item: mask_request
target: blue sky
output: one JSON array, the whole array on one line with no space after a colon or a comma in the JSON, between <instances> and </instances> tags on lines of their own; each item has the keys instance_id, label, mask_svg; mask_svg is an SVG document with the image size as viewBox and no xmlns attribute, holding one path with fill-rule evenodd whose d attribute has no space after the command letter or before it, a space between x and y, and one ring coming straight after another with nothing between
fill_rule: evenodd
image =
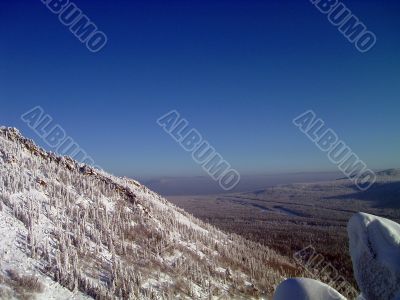
<instances>
[{"instance_id":1,"label":"blue sky","mask_svg":"<svg viewBox=\"0 0 400 300\"><path fill-rule=\"evenodd\" d=\"M232 166L244 174L336 170L326 157L290 121L305 110L312 109L372 168L399 167L400 143L399 139L400 41L399 2L394 0L344 2L377 36L378 42L371 51L361 55L309 1L84 1L74 1L108 36L107 46L98 53L90 53L40 1L22 0L1 2L0 9L0 124L17 127L27 136L42 144L40 140L20 119L20 115L39 104L104 168L116 174L142 177L202 175L204 171L156 123L156 119L171 109L176 109L213 145Z\"/></svg>"}]
</instances>

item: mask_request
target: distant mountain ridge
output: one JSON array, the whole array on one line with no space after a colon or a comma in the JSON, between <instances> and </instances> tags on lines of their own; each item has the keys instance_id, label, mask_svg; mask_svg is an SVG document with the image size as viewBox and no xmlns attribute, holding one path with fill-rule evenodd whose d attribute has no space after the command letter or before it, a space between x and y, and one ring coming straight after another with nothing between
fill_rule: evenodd
<instances>
[{"instance_id":1,"label":"distant mountain ridge","mask_svg":"<svg viewBox=\"0 0 400 300\"><path fill-rule=\"evenodd\" d=\"M388 177L395 179L399 179L400 181L400 168L391 168L384 170L375 172L375 175L378 177L376 178L377 180L384 179L388 179ZM335 180L346 180L349 178L345 177L341 177L337 179ZM350 177L353 178L357 176L355 176Z\"/></svg>"},{"instance_id":2,"label":"distant mountain ridge","mask_svg":"<svg viewBox=\"0 0 400 300\"><path fill-rule=\"evenodd\" d=\"M392 168L390 169L389 169L377 172L376 173L377 176L382 176L399 177L400 179L400 168Z\"/></svg>"}]
</instances>

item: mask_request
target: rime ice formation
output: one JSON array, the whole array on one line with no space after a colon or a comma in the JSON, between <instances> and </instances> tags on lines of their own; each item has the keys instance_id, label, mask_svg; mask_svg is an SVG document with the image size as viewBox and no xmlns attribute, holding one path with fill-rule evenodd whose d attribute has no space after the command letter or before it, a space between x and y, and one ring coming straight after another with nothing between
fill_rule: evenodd
<instances>
[{"instance_id":1,"label":"rime ice formation","mask_svg":"<svg viewBox=\"0 0 400 300\"><path fill-rule=\"evenodd\" d=\"M350 249L356 281L363 295L366 299L400 299L400 225L390 220L372 215L363 213L357 213L351 219L348 224L348 233L350 241Z\"/></svg>"},{"instance_id":2,"label":"rime ice formation","mask_svg":"<svg viewBox=\"0 0 400 300\"><path fill-rule=\"evenodd\" d=\"M38 299L215 299L245 298L250 299L272 294L275 286L286 277L279 265L293 266L290 261L267 248L234 235L228 235L200 221L132 179L120 178L79 163L67 157L61 157L37 147L32 141L25 138L16 129L0 127L0 299L24 299L31 297Z\"/></svg>"}]
</instances>

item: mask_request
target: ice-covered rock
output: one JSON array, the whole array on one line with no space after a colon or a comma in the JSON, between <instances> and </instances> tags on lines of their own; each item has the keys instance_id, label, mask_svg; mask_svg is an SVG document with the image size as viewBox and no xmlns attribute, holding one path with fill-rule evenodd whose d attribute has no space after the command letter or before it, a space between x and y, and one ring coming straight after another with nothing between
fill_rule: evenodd
<instances>
[{"instance_id":1,"label":"ice-covered rock","mask_svg":"<svg viewBox=\"0 0 400 300\"><path fill-rule=\"evenodd\" d=\"M400 299L400 225L390 220L365 213L356 213L350 220L347 226L350 243L350 253L352 258L355 277L360 289L367 300L374 299L396 300Z\"/></svg>"},{"instance_id":2,"label":"ice-covered rock","mask_svg":"<svg viewBox=\"0 0 400 300\"><path fill-rule=\"evenodd\" d=\"M276 290L273 300L334 300L346 300L346 298L329 286L323 283L316 280L303 278L292 278L286 280L280 284Z\"/></svg>"}]
</instances>

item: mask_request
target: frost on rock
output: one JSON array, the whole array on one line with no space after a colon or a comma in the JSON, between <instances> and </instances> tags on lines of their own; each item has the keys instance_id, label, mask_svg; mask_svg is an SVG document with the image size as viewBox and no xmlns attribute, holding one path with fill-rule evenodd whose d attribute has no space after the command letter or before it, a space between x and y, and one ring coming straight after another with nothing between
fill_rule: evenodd
<instances>
[{"instance_id":1,"label":"frost on rock","mask_svg":"<svg viewBox=\"0 0 400 300\"><path fill-rule=\"evenodd\" d=\"M348 224L348 233L350 241L350 253L352 258L355 277L361 291L366 299L381 299L396 300L400 299L400 225L390 220L372 215L363 213L356 213L350 220Z\"/></svg>"},{"instance_id":2,"label":"frost on rock","mask_svg":"<svg viewBox=\"0 0 400 300\"><path fill-rule=\"evenodd\" d=\"M293 299L300 300L346 300L346 298L344 297L335 290L329 286L323 283L316 280L303 278L292 278L286 280L279 285L275 293L273 300L289 300Z\"/></svg>"}]
</instances>

